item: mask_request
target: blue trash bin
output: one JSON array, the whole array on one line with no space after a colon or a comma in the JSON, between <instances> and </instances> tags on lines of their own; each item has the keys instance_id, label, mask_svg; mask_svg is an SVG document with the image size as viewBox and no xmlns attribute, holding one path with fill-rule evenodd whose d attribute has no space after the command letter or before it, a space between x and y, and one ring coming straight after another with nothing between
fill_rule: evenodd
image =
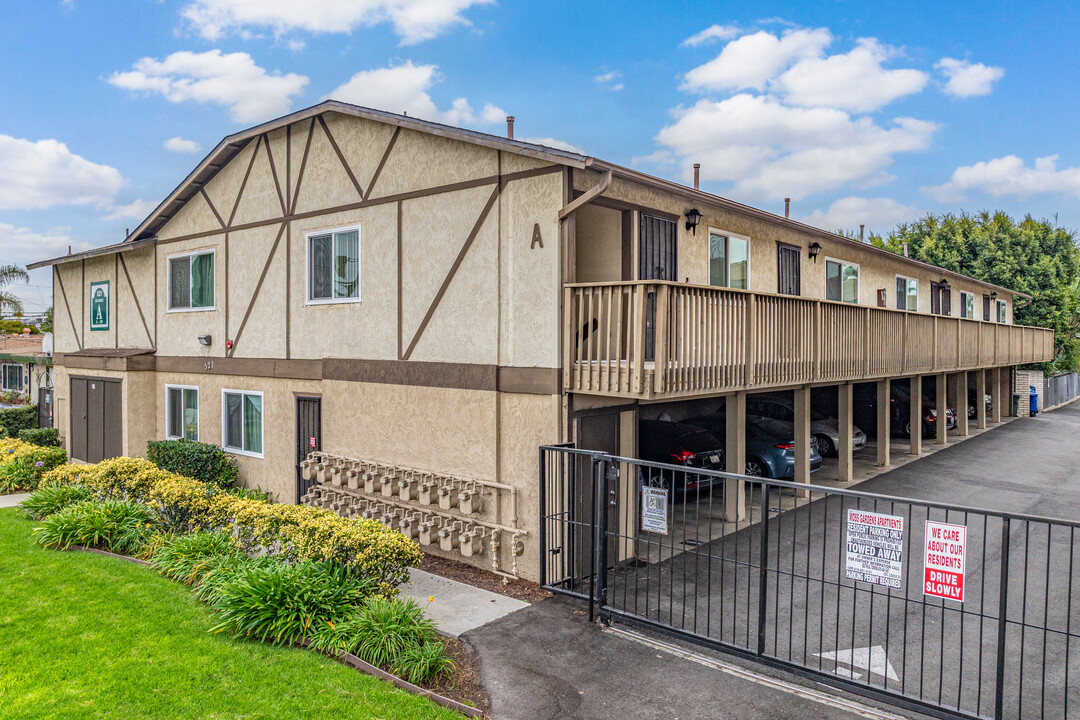
<instances>
[{"instance_id":1,"label":"blue trash bin","mask_svg":"<svg viewBox=\"0 0 1080 720\"><path fill-rule=\"evenodd\" d=\"M1038 412L1038 397L1035 385L1029 385L1029 412L1031 417L1035 417Z\"/></svg>"}]
</instances>

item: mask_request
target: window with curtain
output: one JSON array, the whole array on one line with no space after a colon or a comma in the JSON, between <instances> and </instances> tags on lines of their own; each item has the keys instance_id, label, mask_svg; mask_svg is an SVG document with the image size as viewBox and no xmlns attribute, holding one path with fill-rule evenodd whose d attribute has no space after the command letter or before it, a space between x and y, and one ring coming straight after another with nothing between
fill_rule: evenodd
<instances>
[{"instance_id":1,"label":"window with curtain","mask_svg":"<svg viewBox=\"0 0 1080 720\"><path fill-rule=\"evenodd\" d=\"M709 283L714 286L748 290L749 264L749 254L748 241L743 238L732 237L710 231L709 238Z\"/></svg>"},{"instance_id":2,"label":"window with curtain","mask_svg":"<svg viewBox=\"0 0 1080 720\"><path fill-rule=\"evenodd\" d=\"M263 451L263 395L259 393L225 390L223 394L223 448L229 451L262 457Z\"/></svg>"},{"instance_id":3,"label":"window with curtain","mask_svg":"<svg viewBox=\"0 0 1080 720\"><path fill-rule=\"evenodd\" d=\"M166 385L166 439L184 439L194 441L199 440L199 414L198 387L172 386Z\"/></svg>"},{"instance_id":4,"label":"window with curtain","mask_svg":"<svg viewBox=\"0 0 1080 720\"><path fill-rule=\"evenodd\" d=\"M997 318L998 322L1003 324L1007 323L1007 306L1004 301L998 300L997 303Z\"/></svg>"},{"instance_id":5,"label":"window with curtain","mask_svg":"<svg viewBox=\"0 0 1080 720\"><path fill-rule=\"evenodd\" d=\"M2 390L12 392L21 392L23 388L22 381L23 377L21 365L15 364L4 364L2 367Z\"/></svg>"},{"instance_id":6,"label":"window with curtain","mask_svg":"<svg viewBox=\"0 0 1080 720\"><path fill-rule=\"evenodd\" d=\"M169 278L169 310L214 309L214 255L213 251L170 257L168 266Z\"/></svg>"},{"instance_id":7,"label":"window with curtain","mask_svg":"<svg viewBox=\"0 0 1080 720\"><path fill-rule=\"evenodd\" d=\"M961 292L961 318L974 319L974 294L966 292Z\"/></svg>"},{"instance_id":8,"label":"window with curtain","mask_svg":"<svg viewBox=\"0 0 1080 720\"><path fill-rule=\"evenodd\" d=\"M327 302L360 300L360 232L358 227L309 236L308 241L308 302Z\"/></svg>"},{"instance_id":9,"label":"window with curtain","mask_svg":"<svg viewBox=\"0 0 1080 720\"><path fill-rule=\"evenodd\" d=\"M899 276L897 276L896 283L896 308L901 310L918 311L918 283L915 279Z\"/></svg>"},{"instance_id":10,"label":"window with curtain","mask_svg":"<svg viewBox=\"0 0 1080 720\"><path fill-rule=\"evenodd\" d=\"M826 300L857 304L859 296L859 266L854 264L836 260L826 260Z\"/></svg>"}]
</instances>

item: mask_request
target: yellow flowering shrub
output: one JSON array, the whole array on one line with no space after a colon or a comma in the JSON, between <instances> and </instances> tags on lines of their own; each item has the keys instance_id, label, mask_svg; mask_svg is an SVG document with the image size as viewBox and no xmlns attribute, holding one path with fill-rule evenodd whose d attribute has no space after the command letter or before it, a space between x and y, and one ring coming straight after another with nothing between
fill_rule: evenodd
<instances>
[{"instance_id":1,"label":"yellow flowering shrub","mask_svg":"<svg viewBox=\"0 0 1080 720\"><path fill-rule=\"evenodd\" d=\"M404 535L374 520L344 518L329 510L310 506L273 504L259 499L239 497L197 480L164 470L142 458L115 458L93 465L63 465L46 474L43 482L74 483L90 488L97 495L133 499L157 508L173 532L227 529L235 535L244 549L251 554L264 553L291 561L330 561L344 565L356 574L377 581L383 594L393 595L398 585L408 580L408 569L419 565L422 556L418 545Z\"/></svg>"}]
</instances>

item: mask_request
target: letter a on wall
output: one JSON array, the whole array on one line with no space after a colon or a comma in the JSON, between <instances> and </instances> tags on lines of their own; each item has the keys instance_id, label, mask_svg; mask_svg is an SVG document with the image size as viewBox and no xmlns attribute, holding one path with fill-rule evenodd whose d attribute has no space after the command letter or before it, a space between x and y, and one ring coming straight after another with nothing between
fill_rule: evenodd
<instances>
[{"instance_id":1,"label":"letter a on wall","mask_svg":"<svg viewBox=\"0 0 1080 720\"><path fill-rule=\"evenodd\" d=\"M541 248L544 247L540 229L539 224L535 222L532 236L532 240L530 245L530 249L534 249L537 245Z\"/></svg>"},{"instance_id":2,"label":"letter a on wall","mask_svg":"<svg viewBox=\"0 0 1080 720\"><path fill-rule=\"evenodd\" d=\"M95 331L109 331L109 303L110 289L108 281L90 283L90 330Z\"/></svg>"}]
</instances>

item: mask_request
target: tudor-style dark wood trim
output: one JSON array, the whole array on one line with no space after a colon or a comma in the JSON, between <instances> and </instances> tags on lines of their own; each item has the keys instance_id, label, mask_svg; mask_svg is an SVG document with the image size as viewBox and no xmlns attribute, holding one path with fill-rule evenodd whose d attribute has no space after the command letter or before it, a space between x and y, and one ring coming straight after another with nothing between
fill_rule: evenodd
<instances>
[{"instance_id":1,"label":"tudor-style dark wood trim","mask_svg":"<svg viewBox=\"0 0 1080 720\"><path fill-rule=\"evenodd\" d=\"M81 303L82 306L80 316L81 314L80 326L81 324L82 337L86 338L86 285L85 268L86 262L84 258L81 262L81 285L80 289ZM81 350L83 345L80 341L80 348Z\"/></svg>"},{"instance_id":2,"label":"tudor-style dark wood trim","mask_svg":"<svg viewBox=\"0 0 1080 720\"><path fill-rule=\"evenodd\" d=\"M402 359L406 360L410 357L459 268L500 194L501 184L496 184L488 200L443 281L406 350L402 355Z\"/></svg>"},{"instance_id":3,"label":"tudor-style dark wood trim","mask_svg":"<svg viewBox=\"0 0 1080 720\"><path fill-rule=\"evenodd\" d=\"M468 390L493 391L497 389L498 373L496 365L456 363L326 358L323 362L323 379L344 381Z\"/></svg>"},{"instance_id":4,"label":"tudor-style dark wood trim","mask_svg":"<svg viewBox=\"0 0 1080 720\"><path fill-rule=\"evenodd\" d=\"M680 220L681 216L679 215L641 205L620 200L603 195L597 197L590 201L590 204L621 211L634 210L653 216L676 222ZM574 190L573 193L574 200L583 195L585 191L579 190Z\"/></svg>"},{"instance_id":5,"label":"tudor-style dark wood trim","mask_svg":"<svg viewBox=\"0 0 1080 720\"><path fill-rule=\"evenodd\" d=\"M138 313L148 340L152 345L156 345L155 338L151 337L149 327L139 301L136 290L134 286L129 272L122 254L118 253L120 267L122 268L133 297Z\"/></svg>"},{"instance_id":6,"label":"tudor-style dark wood trim","mask_svg":"<svg viewBox=\"0 0 1080 720\"><path fill-rule=\"evenodd\" d=\"M232 348L227 351L227 357L231 357L234 355L249 317L256 302L281 239L288 224L287 222L282 222L269 253L257 283L250 299L241 323L235 335L232 339Z\"/></svg>"},{"instance_id":7,"label":"tudor-style dark wood trim","mask_svg":"<svg viewBox=\"0 0 1080 720\"><path fill-rule=\"evenodd\" d=\"M553 395L559 395L562 391L560 370L556 368L545 368L501 366L498 369L498 391L507 393Z\"/></svg>"},{"instance_id":8,"label":"tudor-style dark wood trim","mask_svg":"<svg viewBox=\"0 0 1080 720\"><path fill-rule=\"evenodd\" d=\"M158 356L156 360L156 371L161 372L190 373L212 375L223 375L312 380L320 380L323 376L323 361L318 359L248 358L227 357L214 359L213 366L208 369L206 356Z\"/></svg>"},{"instance_id":9,"label":"tudor-style dark wood trim","mask_svg":"<svg viewBox=\"0 0 1080 720\"><path fill-rule=\"evenodd\" d=\"M398 138L400 131L400 126L396 126L375 170L368 186L367 191L362 197L366 199L370 198L374 187L381 173Z\"/></svg>"},{"instance_id":10,"label":"tudor-style dark wood trim","mask_svg":"<svg viewBox=\"0 0 1080 720\"><path fill-rule=\"evenodd\" d=\"M397 261L397 358L402 360L403 332L403 284L402 271L403 263L402 259L403 239L403 203L399 200L396 205L397 213L397 247L396 251Z\"/></svg>"},{"instance_id":11,"label":"tudor-style dark wood trim","mask_svg":"<svg viewBox=\"0 0 1080 720\"><path fill-rule=\"evenodd\" d=\"M288 215L290 211L291 191L291 133L292 125L290 124L285 127L286 133L286 173L285 194L286 202L283 210L283 214Z\"/></svg>"},{"instance_id":12,"label":"tudor-style dark wood trim","mask_svg":"<svg viewBox=\"0 0 1080 720\"><path fill-rule=\"evenodd\" d=\"M222 228L226 228L226 223L207 194L204 187L199 187L199 193L205 201Z\"/></svg>"},{"instance_id":13,"label":"tudor-style dark wood trim","mask_svg":"<svg viewBox=\"0 0 1080 720\"><path fill-rule=\"evenodd\" d=\"M286 234L285 259L285 355L286 359L291 359L291 223L285 222Z\"/></svg>"},{"instance_id":14,"label":"tudor-style dark wood trim","mask_svg":"<svg viewBox=\"0 0 1080 720\"><path fill-rule=\"evenodd\" d=\"M120 294L118 286L119 274L119 262L120 252L114 255L114 277L112 285L113 290L110 294L111 296L114 292L116 297L114 310L115 310L111 325L111 330L114 337L114 348L119 348L119 333L120 305Z\"/></svg>"},{"instance_id":15,"label":"tudor-style dark wood trim","mask_svg":"<svg viewBox=\"0 0 1080 720\"><path fill-rule=\"evenodd\" d=\"M229 300L229 251L230 247L229 238L229 233L227 230L224 235L223 262L224 281L223 312L223 317L226 343L229 338L229 317L230 313ZM216 281L216 269L215 271L215 283Z\"/></svg>"},{"instance_id":16,"label":"tudor-style dark wood trim","mask_svg":"<svg viewBox=\"0 0 1080 720\"><path fill-rule=\"evenodd\" d=\"M364 193L353 171L342 152L331 132L325 120L324 116L320 114L317 117L320 125L326 137L338 158L339 161L351 181L361 200L365 197Z\"/></svg>"},{"instance_id":17,"label":"tudor-style dark wood trim","mask_svg":"<svg viewBox=\"0 0 1080 720\"><path fill-rule=\"evenodd\" d=\"M55 270L55 275L69 320L69 322L79 350L83 350L83 345L78 330L76 329L73 316L71 312L67 296L63 282L60 267L56 265Z\"/></svg>"},{"instance_id":18,"label":"tudor-style dark wood trim","mask_svg":"<svg viewBox=\"0 0 1080 720\"><path fill-rule=\"evenodd\" d=\"M297 181L293 196L291 200L289 212L290 216L294 214L302 184L304 174L312 140L315 122L315 116L310 121L304 150L298 172Z\"/></svg>"},{"instance_id":19,"label":"tudor-style dark wood trim","mask_svg":"<svg viewBox=\"0 0 1080 720\"><path fill-rule=\"evenodd\" d=\"M252 170L254 165L263 136L255 137L255 145L246 170L232 207L227 226L231 227L241 201Z\"/></svg>"},{"instance_id":20,"label":"tudor-style dark wood trim","mask_svg":"<svg viewBox=\"0 0 1080 720\"><path fill-rule=\"evenodd\" d=\"M282 213L283 215L287 213L287 209L278 175L276 171L276 166L272 155L271 144L267 135L262 135L263 143L271 170Z\"/></svg>"}]
</instances>

